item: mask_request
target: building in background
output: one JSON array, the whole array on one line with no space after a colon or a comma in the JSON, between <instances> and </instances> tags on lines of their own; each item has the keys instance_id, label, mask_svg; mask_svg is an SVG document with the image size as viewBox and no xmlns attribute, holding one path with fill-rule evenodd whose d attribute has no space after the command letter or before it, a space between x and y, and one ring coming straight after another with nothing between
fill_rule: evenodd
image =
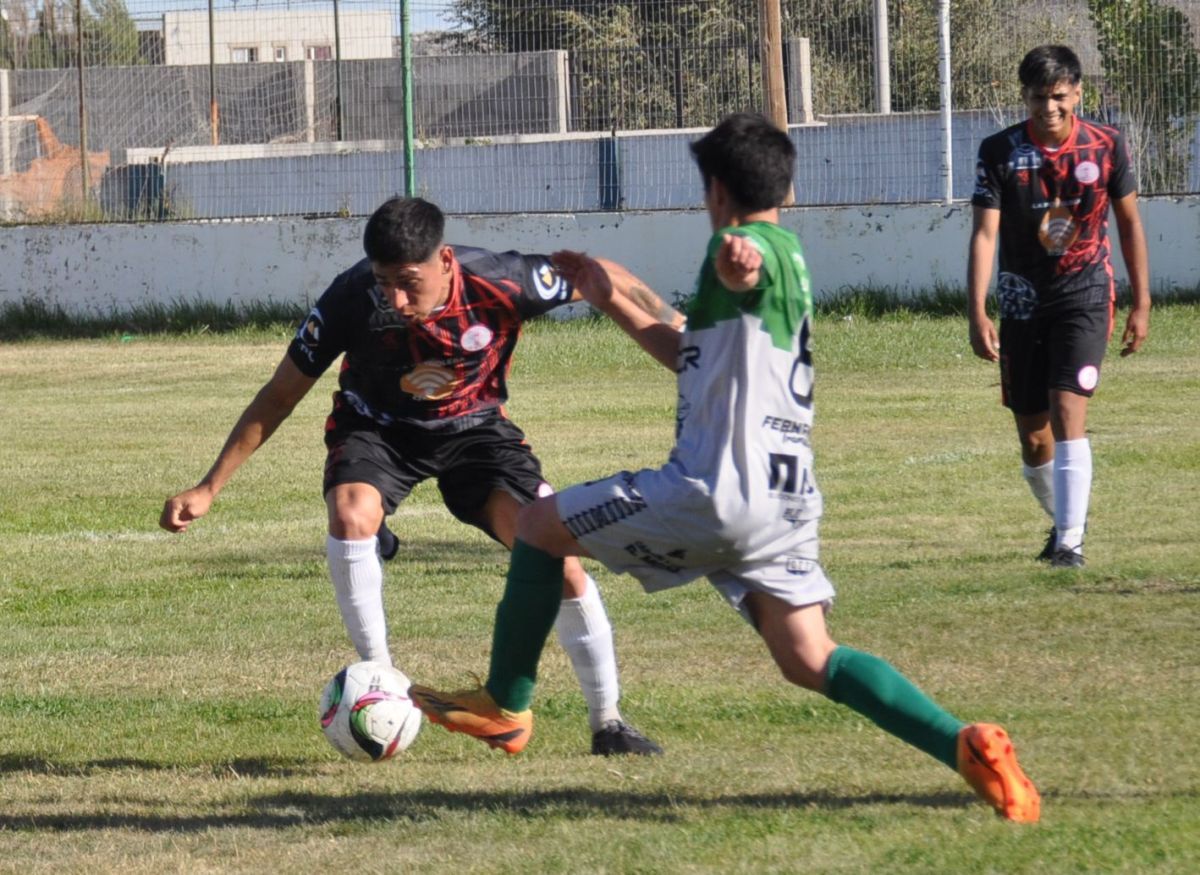
<instances>
[{"instance_id":1,"label":"building in background","mask_svg":"<svg viewBox=\"0 0 1200 875\"><path fill-rule=\"evenodd\" d=\"M319 60L331 60L338 54L343 60L393 57L394 35L394 14L388 11L340 11L336 35L333 10L323 10L217 11L213 16L213 59L217 64ZM163 62L168 65L208 65L210 58L209 15L205 11L165 12L162 18Z\"/></svg>"}]
</instances>

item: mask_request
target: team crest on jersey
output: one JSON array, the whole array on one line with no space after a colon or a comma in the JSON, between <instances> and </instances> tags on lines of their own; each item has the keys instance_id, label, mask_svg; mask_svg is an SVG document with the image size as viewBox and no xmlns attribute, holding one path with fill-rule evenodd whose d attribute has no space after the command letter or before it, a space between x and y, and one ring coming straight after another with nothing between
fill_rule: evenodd
<instances>
[{"instance_id":1,"label":"team crest on jersey","mask_svg":"<svg viewBox=\"0 0 1200 875\"><path fill-rule=\"evenodd\" d=\"M1099 168L1095 162L1089 160L1082 162L1075 167L1074 172L1075 178L1081 183L1087 185L1093 184L1099 179L1100 173Z\"/></svg>"},{"instance_id":2,"label":"team crest on jersey","mask_svg":"<svg viewBox=\"0 0 1200 875\"><path fill-rule=\"evenodd\" d=\"M423 400L440 400L450 396L459 384L453 371L443 366L425 363L417 366L402 377L400 383L401 390L414 397Z\"/></svg>"},{"instance_id":3,"label":"team crest on jersey","mask_svg":"<svg viewBox=\"0 0 1200 875\"><path fill-rule=\"evenodd\" d=\"M475 352L485 348L490 344L494 335L492 331L488 326L481 324L475 324L464 331L461 337L461 347L468 352Z\"/></svg>"},{"instance_id":4,"label":"team crest on jersey","mask_svg":"<svg viewBox=\"0 0 1200 875\"><path fill-rule=\"evenodd\" d=\"M541 298L548 301L553 300L561 295L563 288L563 279L553 268L550 264L544 262L533 270L532 278L534 287Z\"/></svg>"}]
</instances>

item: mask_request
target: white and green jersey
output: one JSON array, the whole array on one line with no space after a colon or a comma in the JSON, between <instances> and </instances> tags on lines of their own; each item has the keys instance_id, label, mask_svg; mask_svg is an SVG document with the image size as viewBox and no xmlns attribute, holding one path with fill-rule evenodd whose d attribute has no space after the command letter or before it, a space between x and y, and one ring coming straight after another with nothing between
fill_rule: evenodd
<instances>
[{"instance_id":1,"label":"white and green jersey","mask_svg":"<svg viewBox=\"0 0 1200 875\"><path fill-rule=\"evenodd\" d=\"M820 517L823 502L813 476L811 444L813 371L809 342L812 312L811 283L800 244L795 234L772 223L758 222L718 231L710 241L681 343L678 364L677 440L669 464L704 494L721 538L746 560L771 554L800 522ZM759 287L744 293L729 292L717 278L714 259L726 233L747 237L762 252Z\"/></svg>"}]
</instances>

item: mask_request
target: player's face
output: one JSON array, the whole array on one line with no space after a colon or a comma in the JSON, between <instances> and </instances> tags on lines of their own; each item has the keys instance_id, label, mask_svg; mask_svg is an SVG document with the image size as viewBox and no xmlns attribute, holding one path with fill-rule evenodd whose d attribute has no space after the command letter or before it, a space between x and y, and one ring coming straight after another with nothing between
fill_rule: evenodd
<instances>
[{"instance_id":1,"label":"player's face","mask_svg":"<svg viewBox=\"0 0 1200 875\"><path fill-rule=\"evenodd\" d=\"M419 319L426 319L448 299L452 274L453 260L452 250L447 246L440 246L427 261L411 264L384 264L372 261L372 269L378 289L397 311L406 316Z\"/></svg>"},{"instance_id":2,"label":"player's face","mask_svg":"<svg viewBox=\"0 0 1200 875\"><path fill-rule=\"evenodd\" d=\"M1037 138L1041 143L1058 144L1066 140L1071 132L1075 110L1081 99L1081 85L1062 81L1049 87L1037 88L1022 88L1022 95Z\"/></svg>"}]
</instances>

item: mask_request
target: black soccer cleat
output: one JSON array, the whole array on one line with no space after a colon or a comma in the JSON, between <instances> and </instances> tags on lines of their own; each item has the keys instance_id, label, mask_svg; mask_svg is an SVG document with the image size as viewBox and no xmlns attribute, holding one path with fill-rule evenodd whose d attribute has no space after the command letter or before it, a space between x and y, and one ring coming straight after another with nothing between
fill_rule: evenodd
<instances>
[{"instance_id":1,"label":"black soccer cleat","mask_svg":"<svg viewBox=\"0 0 1200 875\"><path fill-rule=\"evenodd\" d=\"M1046 541L1041 551L1036 557L1036 561L1051 562L1056 551L1057 545L1057 528L1052 525L1048 532Z\"/></svg>"},{"instance_id":2,"label":"black soccer cleat","mask_svg":"<svg viewBox=\"0 0 1200 875\"><path fill-rule=\"evenodd\" d=\"M399 542L397 536L387 527L386 521L382 521L377 532L378 550L381 559L385 561L393 559L398 551Z\"/></svg>"},{"instance_id":3,"label":"black soccer cleat","mask_svg":"<svg viewBox=\"0 0 1200 875\"><path fill-rule=\"evenodd\" d=\"M1081 550L1065 549L1057 549L1049 561L1052 568L1082 568L1085 564L1085 560Z\"/></svg>"},{"instance_id":4,"label":"black soccer cleat","mask_svg":"<svg viewBox=\"0 0 1200 875\"><path fill-rule=\"evenodd\" d=\"M647 756L663 755L663 749L633 727L621 720L609 720L593 734L592 745L592 754L603 756L622 755L627 754Z\"/></svg>"}]
</instances>

